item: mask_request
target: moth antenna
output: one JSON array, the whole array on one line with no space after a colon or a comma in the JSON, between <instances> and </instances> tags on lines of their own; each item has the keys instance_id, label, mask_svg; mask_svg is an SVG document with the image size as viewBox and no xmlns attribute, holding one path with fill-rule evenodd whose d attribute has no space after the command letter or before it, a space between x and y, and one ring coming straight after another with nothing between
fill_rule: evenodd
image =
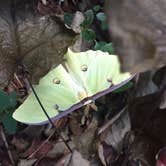
<instances>
[{"instance_id":1,"label":"moth antenna","mask_svg":"<svg viewBox=\"0 0 166 166\"><path fill-rule=\"evenodd\" d=\"M70 152L72 153L72 149L70 147L67 143L63 136L62 136L54 124L47 112L40 100L34 88L33 87L32 83L31 82L28 78L29 77L26 77L27 81L28 82L30 87L32 90L32 91L34 94L42 110L48 119L50 123L55 130L56 132L62 140ZM24 66L22 64L22 66L24 70Z\"/></svg>"},{"instance_id":2,"label":"moth antenna","mask_svg":"<svg viewBox=\"0 0 166 166\"><path fill-rule=\"evenodd\" d=\"M38 102L44 113L48 119L50 123L53 127L55 127L53 122L49 116L47 112L41 102L37 94L32 85L30 81L28 80L30 86Z\"/></svg>"}]
</instances>

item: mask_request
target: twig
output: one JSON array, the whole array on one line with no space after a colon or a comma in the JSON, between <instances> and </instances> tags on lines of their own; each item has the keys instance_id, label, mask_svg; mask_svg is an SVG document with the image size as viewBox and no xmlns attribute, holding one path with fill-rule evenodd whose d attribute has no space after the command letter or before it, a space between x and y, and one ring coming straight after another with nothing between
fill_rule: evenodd
<instances>
[{"instance_id":1,"label":"twig","mask_svg":"<svg viewBox=\"0 0 166 166\"><path fill-rule=\"evenodd\" d=\"M124 107L122 110L109 121L103 126L98 130L98 135L99 135L104 131L117 120L120 118L120 117L125 111L127 107Z\"/></svg>"},{"instance_id":2,"label":"twig","mask_svg":"<svg viewBox=\"0 0 166 166\"><path fill-rule=\"evenodd\" d=\"M29 159L33 157L42 147L46 144L56 131L53 131L51 135L50 133L50 135L37 149L26 159Z\"/></svg>"},{"instance_id":3,"label":"twig","mask_svg":"<svg viewBox=\"0 0 166 166\"><path fill-rule=\"evenodd\" d=\"M72 150L66 141L58 130L50 117L47 112L40 100L34 88L33 89L33 85L31 83L28 79L27 77L27 81L28 81L31 88L34 94L34 95L36 98L38 102L41 107L41 109L44 113L48 119L48 120L52 126L55 130L56 132L63 141L66 146L71 153L72 153Z\"/></svg>"},{"instance_id":4,"label":"twig","mask_svg":"<svg viewBox=\"0 0 166 166\"><path fill-rule=\"evenodd\" d=\"M15 163L11 152L9 148L9 147L5 134L2 126L0 124L0 132L2 139L3 140L8 153L9 158L12 164L15 165Z\"/></svg>"}]
</instances>

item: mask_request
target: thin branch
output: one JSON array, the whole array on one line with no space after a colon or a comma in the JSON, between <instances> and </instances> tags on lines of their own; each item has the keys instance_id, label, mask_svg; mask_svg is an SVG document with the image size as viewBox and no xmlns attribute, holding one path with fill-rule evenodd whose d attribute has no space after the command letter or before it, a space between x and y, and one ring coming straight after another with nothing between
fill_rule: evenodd
<instances>
[{"instance_id":1,"label":"thin branch","mask_svg":"<svg viewBox=\"0 0 166 166\"><path fill-rule=\"evenodd\" d=\"M0 124L0 133L3 140L8 153L9 158L12 164L15 165L15 163L11 152L9 148L9 147L5 134L2 126Z\"/></svg>"},{"instance_id":2,"label":"thin branch","mask_svg":"<svg viewBox=\"0 0 166 166\"><path fill-rule=\"evenodd\" d=\"M99 127L98 134L99 135L104 131L111 125L120 118L120 117L125 111L127 107L128 106L125 107L116 115L109 121L103 126L100 128Z\"/></svg>"},{"instance_id":3,"label":"thin branch","mask_svg":"<svg viewBox=\"0 0 166 166\"><path fill-rule=\"evenodd\" d=\"M46 144L53 135L55 132L54 130L51 135L50 133L50 135L37 149L26 159L29 159L33 157L42 147Z\"/></svg>"},{"instance_id":4,"label":"thin branch","mask_svg":"<svg viewBox=\"0 0 166 166\"><path fill-rule=\"evenodd\" d=\"M61 134L57 129L55 125L51 119L43 105L40 100L34 88L33 87L33 86L29 80L28 79L27 77L27 81L28 81L31 88L38 102L41 107L41 109L44 113L48 119L48 120L52 126L55 130L56 132L62 140L70 152L72 153L72 150L66 141Z\"/></svg>"}]
</instances>

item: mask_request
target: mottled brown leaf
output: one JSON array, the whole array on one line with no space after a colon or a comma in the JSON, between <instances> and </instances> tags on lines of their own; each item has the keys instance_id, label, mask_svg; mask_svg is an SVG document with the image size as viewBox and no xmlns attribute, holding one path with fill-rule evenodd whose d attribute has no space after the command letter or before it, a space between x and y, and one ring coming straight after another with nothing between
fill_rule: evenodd
<instances>
[{"instance_id":1,"label":"mottled brown leaf","mask_svg":"<svg viewBox=\"0 0 166 166\"><path fill-rule=\"evenodd\" d=\"M72 155L71 160L69 166L90 166L90 162L89 164L88 160L84 159L81 154L77 151L75 150Z\"/></svg>"},{"instance_id":2,"label":"mottled brown leaf","mask_svg":"<svg viewBox=\"0 0 166 166\"><path fill-rule=\"evenodd\" d=\"M166 0L155 1L157 0L146 0L142 1L138 0L107 0L105 7L108 19L109 25L109 30L111 34L112 40L115 46L115 49L121 60L122 64L122 69L126 71L137 72L143 71L154 68L160 67L166 65L166 16L165 18L166 12Z\"/></svg>"},{"instance_id":3,"label":"mottled brown leaf","mask_svg":"<svg viewBox=\"0 0 166 166\"><path fill-rule=\"evenodd\" d=\"M35 0L7 0L5 1L0 1L0 87L6 86L11 78L18 64L22 64L26 66L29 72L32 77L33 83L38 82L39 78L46 74L50 69L60 63L65 52L68 46L71 45L74 40L74 33L66 29L62 23L54 18L47 16L41 16L37 11L37 4Z\"/></svg>"}]
</instances>

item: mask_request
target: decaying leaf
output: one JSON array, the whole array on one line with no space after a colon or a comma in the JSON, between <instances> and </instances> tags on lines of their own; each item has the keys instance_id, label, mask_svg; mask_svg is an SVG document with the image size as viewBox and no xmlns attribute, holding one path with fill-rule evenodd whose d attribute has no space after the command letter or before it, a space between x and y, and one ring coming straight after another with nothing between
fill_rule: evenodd
<instances>
[{"instance_id":1,"label":"decaying leaf","mask_svg":"<svg viewBox=\"0 0 166 166\"><path fill-rule=\"evenodd\" d=\"M165 109L159 109L159 105L161 100L161 97L163 92L161 89L161 92L153 93L155 94L148 95L144 97L140 97L135 99L130 103L129 108L130 115L131 119L131 123L133 128L138 130L139 129L143 130L150 135L164 144L166 143L166 138L165 127L166 123L165 118L166 114Z\"/></svg>"},{"instance_id":2,"label":"decaying leaf","mask_svg":"<svg viewBox=\"0 0 166 166\"><path fill-rule=\"evenodd\" d=\"M37 139L34 139L31 145L27 150L28 151L25 151L22 155L22 157L35 158L43 158L41 157L46 156L49 151L53 148L53 144L52 143L48 141L49 142L44 142Z\"/></svg>"},{"instance_id":3,"label":"decaying leaf","mask_svg":"<svg viewBox=\"0 0 166 166\"><path fill-rule=\"evenodd\" d=\"M26 159L22 159L20 160L19 161L18 166L31 166L35 164L33 163L35 163L37 159L32 159L28 160Z\"/></svg>"},{"instance_id":4,"label":"decaying leaf","mask_svg":"<svg viewBox=\"0 0 166 166\"><path fill-rule=\"evenodd\" d=\"M136 89L134 96L137 97L145 96L149 94L155 93L155 92L159 91L159 89L157 85L153 82L153 78L155 74L155 71L146 71L148 72L140 73L138 77L138 82L137 80L135 91Z\"/></svg>"},{"instance_id":5,"label":"decaying leaf","mask_svg":"<svg viewBox=\"0 0 166 166\"><path fill-rule=\"evenodd\" d=\"M115 122L109 126L110 127L106 129L100 136L101 141L105 141L105 143L109 144L107 145L111 145L114 148L119 151L120 150L122 146L122 142L125 135L131 128L130 120L129 115L127 111L127 109L124 110L126 111L123 111Z\"/></svg>"},{"instance_id":6,"label":"decaying leaf","mask_svg":"<svg viewBox=\"0 0 166 166\"><path fill-rule=\"evenodd\" d=\"M160 67L166 65L166 16L165 18L166 12L166 0L155 1L157 0L146 0L142 1L138 0L107 0L105 7L108 19L109 24L109 28L113 42L115 46L115 49L121 60L122 64L122 70L134 72L138 72L145 71L149 69Z\"/></svg>"},{"instance_id":7,"label":"decaying leaf","mask_svg":"<svg viewBox=\"0 0 166 166\"><path fill-rule=\"evenodd\" d=\"M137 131L137 133L134 145L132 145L132 150L137 158L142 158L147 161L150 165L154 165L155 161L155 156L157 152L161 146L165 145L166 141L165 127L166 123L165 118L166 114L165 109L160 109L159 107L161 99L162 93L163 95L163 90L153 94L147 95L143 97L139 97L132 100L129 105L129 110L131 119L132 129L136 131Z\"/></svg>"},{"instance_id":8,"label":"decaying leaf","mask_svg":"<svg viewBox=\"0 0 166 166\"><path fill-rule=\"evenodd\" d=\"M77 11L74 16L71 26L72 30L77 33L81 33L81 26L80 26L83 21L84 21L84 17L83 13L82 13L78 11Z\"/></svg>"},{"instance_id":9,"label":"decaying leaf","mask_svg":"<svg viewBox=\"0 0 166 166\"><path fill-rule=\"evenodd\" d=\"M72 140L75 145L77 149L83 156L87 158L91 156L90 155L94 152L95 136L95 135L97 128L98 123L95 117L94 117L88 126L85 130L86 131L83 131L81 135L77 135L72 137Z\"/></svg>"},{"instance_id":10,"label":"decaying leaf","mask_svg":"<svg viewBox=\"0 0 166 166\"><path fill-rule=\"evenodd\" d=\"M89 164L88 160L84 159L80 153L79 152L75 150L72 155L70 164L68 165L71 166L90 166L90 162Z\"/></svg>"},{"instance_id":11,"label":"decaying leaf","mask_svg":"<svg viewBox=\"0 0 166 166\"><path fill-rule=\"evenodd\" d=\"M154 79L153 79L155 83L160 89L164 89L162 90L163 92L163 93L161 97L161 101L160 106L161 109L165 109L166 107L166 66L162 68L157 71L154 76Z\"/></svg>"},{"instance_id":12,"label":"decaying leaf","mask_svg":"<svg viewBox=\"0 0 166 166\"><path fill-rule=\"evenodd\" d=\"M35 0L23 0L25 1L17 0L7 0L0 2L0 87L6 86L11 78L18 64L22 64L26 66L29 72L32 77L33 82L38 82L39 78L44 75L53 67L60 63L65 52L68 46L73 43L75 34L67 29L56 19L49 16L41 16L37 11L37 5Z\"/></svg>"},{"instance_id":13,"label":"decaying leaf","mask_svg":"<svg viewBox=\"0 0 166 166\"><path fill-rule=\"evenodd\" d=\"M104 142L100 143L99 142L98 149L98 154L101 161L104 166L110 165L113 160L113 162L115 161L117 157L117 153L116 152L112 146L107 144Z\"/></svg>"}]
</instances>

